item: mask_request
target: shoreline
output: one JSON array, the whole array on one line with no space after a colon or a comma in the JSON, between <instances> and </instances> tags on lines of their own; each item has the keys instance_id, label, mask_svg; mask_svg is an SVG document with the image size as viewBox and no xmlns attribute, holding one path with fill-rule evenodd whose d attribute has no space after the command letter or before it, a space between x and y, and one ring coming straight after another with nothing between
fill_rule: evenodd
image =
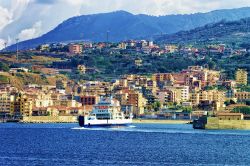
<instances>
[{"instance_id":1,"label":"shoreline","mask_svg":"<svg viewBox=\"0 0 250 166\"><path fill-rule=\"evenodd\" d=\"M173 120L157 119L133 119L133 122L131 123L136 123L136 124L140 123L144 124L148 123L149 124L187 124L193 121L191 120Z\"/></svg>"},{"instance_id":2,"label":"shoreline","mask_svg":"<svg viewBox=\"0 0 250 166\"><path fill-rule=\"evenodd\" d=\"M17 121L1 121L0 119L0 123L11 123L9 122L16 123L14 122L23 123L38 123L36 124L43 123L74 123L78 123L76 119L74 118L67 119L61 118L56 119L52 118L47 118L49 119L42 117L44 118L38 117L40 118L33 118L35 119L28 117L30 118L25 118L25 120ZM176 120L158 119L134 119L133 118L132 123L137 124L171 124L188 124L193 121L191 120Z\"/></svg>"}]
</instances>

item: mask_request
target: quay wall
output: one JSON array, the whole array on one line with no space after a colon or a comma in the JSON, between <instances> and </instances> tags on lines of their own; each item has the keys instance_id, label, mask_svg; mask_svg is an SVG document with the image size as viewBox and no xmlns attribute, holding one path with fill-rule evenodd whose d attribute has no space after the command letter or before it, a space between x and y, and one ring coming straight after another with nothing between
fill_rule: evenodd
<instances>
[{"instance_id":1,"label":"quay wall","mask_svg":"<svg viewBox=\"0 0 250 166\"><path fill-rule=\"evenodd\" d=\"M78 122L77 120L77 116L26 116L25 118L24 116L21 122L26 123L74 123Z\"/></svg>"},{"instance_id":2,"label":"quay wall","mask_svg":"<svg viewBox=\"0 0 250 166\"><path fill-rule=\"evenodd\" d=\"M77 116L26 116L20 121L23 123L78 123ZM133 123L150 123L173 124L185 124L190 123L190 120L167 120L149 119L133 119Z\"/></svg>"},{"instance_id":3,"label":"quay wall","mask_svg":"<svg viewBox=\"0 0 250 166\"><path fill-rule=\"evenodd\" d=\"M138 123L153 124L186 124L192 122L189 120L173 120L157 119L133 119L132 123L133 122L134 123Z\"/></svg>"},{"instance_id":4,"label":"quay wall","mask_svg":"<svg viewBox=\"0 0 250 166\"><path fill-rule=\"evenodd\" d=\"M219 118L217 117L211 117L207 119L206 129L212 129L210 130L217 129L235 129L250 130L250 120L219 120Z\"/></svg>"}]
</instances>

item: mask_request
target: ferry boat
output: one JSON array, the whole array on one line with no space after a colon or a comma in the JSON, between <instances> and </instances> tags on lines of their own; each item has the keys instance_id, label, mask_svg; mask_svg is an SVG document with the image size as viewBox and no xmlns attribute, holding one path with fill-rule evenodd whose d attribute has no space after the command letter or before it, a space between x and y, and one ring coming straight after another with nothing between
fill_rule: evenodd
<instances>
[{"instance_id":1,"label":"ferry boat","mask_svg":"<svg viewBox=\"0 0 250 166\"><path fill-rule=\"evenodd\" d=\"M120 104L119 101L115 100L111 97L106 97L108 98L100 98L100 100L97 104L93 106L93 110L90 112L88 116L80 116L78 117L79 125L82 127L86 127L105 126L124 126L128 125L132 123L132 119L133 117L131 113L125 115L121 110Z\"/></svg>"}]
</instances>

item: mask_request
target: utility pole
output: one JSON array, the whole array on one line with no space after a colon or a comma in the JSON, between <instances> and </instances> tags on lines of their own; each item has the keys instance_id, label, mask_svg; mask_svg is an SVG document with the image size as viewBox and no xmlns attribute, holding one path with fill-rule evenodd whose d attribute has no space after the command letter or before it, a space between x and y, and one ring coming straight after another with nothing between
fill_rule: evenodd
<instances>
[{"instance_id":1,"label":"utility pole","mask_svg":"<svg viewBox=\"0 0 250 166\"><path fill-rule=\"evenodd\" d=\"M18 44L19 40L20 39L16 38L16 58L18 63L18 55L19 51Z\"/></svg>"},{"instance_id":2,"label":"utility pole","mask_svg":"<svg viewBox=\"0 0 250 166\"><path fill-rule=\"evenodd\" d=\"M106 35L107 39L106 38L108 44L109 40L109 35L110 31L107 31L107 35L106 33L107 37Z\"/></svg>"}]
</instances>

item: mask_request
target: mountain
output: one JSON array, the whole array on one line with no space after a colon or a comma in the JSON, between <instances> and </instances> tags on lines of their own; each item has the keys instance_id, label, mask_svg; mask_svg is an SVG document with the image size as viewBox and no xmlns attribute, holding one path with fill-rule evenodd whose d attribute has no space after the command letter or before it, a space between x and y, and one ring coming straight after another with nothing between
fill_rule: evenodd
<instances>
[{"instance_id":1,"label":"mountain","mask_svg":"<svg viewBox=\"0 0 250 166\"><path fill-rule=\"evenodd\" d=\"M62 42L68 42L78 40L105 41L107 40L107 36L109 36L109 41L119 41L129 39L136 39L145 38L152 39L152 37L162 34L168 34L175 33L182 30L188 30L205 25L209 23L214 23L224 19L228 21L236 20L247 17L250 17L250 7L243 8L235 9L230 9L218 10L206 13L200 13L185 15L177 15L155 16L146 15L142 14L136 15L123 11L114 12L89 15L84 15L71 18L59 24L56 28L40 37L19 43L19 48L23 49L27 48L31 48L43 43ZM8 47L8 49L15 49L15 45Z\"/></svg>"},{"instance_id":2,"label":"mountain","mask_svg":"<svg viewBox=\"0 0 250 166\"><path fill-rule=\"evenodd\" d=\"M210 24L187 31L181 31L177 33L174 34L164 35L156 39L157 42L166 43L178 44L183 43L188 44L192 44L196 43L201 44L211 44L215 43L234 44L243 44L250 43L250 17L248 18L241 19L237 21L227 21L223 20L219 22L211 24Z\"/></svg>"}]
</instances>

